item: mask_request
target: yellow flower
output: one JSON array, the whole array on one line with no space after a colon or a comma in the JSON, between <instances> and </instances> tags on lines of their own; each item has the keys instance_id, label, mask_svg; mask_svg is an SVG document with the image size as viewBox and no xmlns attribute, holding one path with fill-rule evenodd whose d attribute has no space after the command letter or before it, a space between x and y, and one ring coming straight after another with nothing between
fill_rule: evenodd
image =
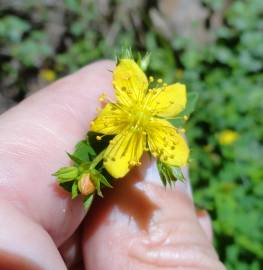
<instances>
[{"instance_id":1,"label":"yellow flower","mask_svg":"<svg viewBox=\"0 0 263 270\"><path fill-rule=\"evenodd\" d=\"M113 73L113 84L117 101L114 103L108 103L102 111L92 123L91 128L92 131L108 135L116 135L110 142L104 154L104 166L113 177L118 178L125 176L133 166L140 165L140 159L144 151L149 150L154 157L167 164L175 166L181 166L186 165L189 153L189 149L179 130L172 126L165 118L174 117L184 109L187 101L185 85L177 83L167 86L166 84L160 85L160 79L157 87L149 88L148 79L136 62L130 59L121 59ZM151 82L153 81L151 76Z\"/></svg>"},{"instance_id":2,"label":"yellow flower","mask_svg":"<svg viewBox=\"0 0 263 270\"><path fill-rule=\"evenodd\" d=\"M49 81L54 81L56 78L56 74L53 70L49 69L45 69L41 70L39 75L42 80Z\"/></svg>"},{"instance_id":3,"label":"yellow flower","mask_svg":"<svg viewBox=\"0 0 263 270\"><path fill-rule=\"evenodd\" d=\"M223 131L219 133L218 138L220 144L223 145L228 145L232 144L238 139L239 135L236 131L230 130L223 130Z\"/></svg>"}]
</instances>

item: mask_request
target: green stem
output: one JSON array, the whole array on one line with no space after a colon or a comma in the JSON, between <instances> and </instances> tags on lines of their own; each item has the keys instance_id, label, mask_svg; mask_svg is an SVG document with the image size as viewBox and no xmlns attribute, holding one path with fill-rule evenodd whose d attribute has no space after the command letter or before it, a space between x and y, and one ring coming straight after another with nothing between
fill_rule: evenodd
<instances>
[{"instance_id":1,"label":"green stem","mask_svg":"<svg viewBox=\"0 0 263 270\"><path fill-rule=\"evenodd\" d=\"M100 152L92 162L90 166L90 169L94 169L103 158L104 154L106 150L105 148L104 150Z\"/></svg>"}]
</instances>

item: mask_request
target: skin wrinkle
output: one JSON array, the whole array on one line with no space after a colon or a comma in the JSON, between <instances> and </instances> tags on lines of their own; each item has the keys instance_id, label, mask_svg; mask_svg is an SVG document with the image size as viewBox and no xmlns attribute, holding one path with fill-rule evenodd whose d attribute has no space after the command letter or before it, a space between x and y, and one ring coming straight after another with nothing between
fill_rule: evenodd
<instances>
[{"instance_id":1,"label":"skin wrinkle","mask_svg":"<svg viewBox=\"0 0 263 270\"><path fill-rule=\"evenodd\" d=\"M189 239L190 242L192 236L196 237L195 238L193 243L196 243L201 242L205 244L210 247L212 245L211 244L205 233L201 229L199 230L195 230L193 233L192 223L195 222L193 219L186 219L182 221L180 220L176 220L173 218L170 218L166 219L162 219L162 224L160 225L156 222L156 227L158 227L158 230L166 231L167 240L169 238L170 240L165 242L168 244L172 241L177 241L177 244L180 239L178 239L178 235L185 235L185 239L183 240ZM150 227L149 234L151 234L152 232ZM153 228L153 233L156 229L157 228ZM208 240L206 241L203 240Z\"/></svg>"},{"instance_id":2,"label":"skin wrinkle","mask_svg":"<svg viewBox=\"0 0 263 270\"><path fill-rule=\"evenodd\" d=\"M129 255L133 258L142 262L146 264L161 267L194 267L198 265L201 268L206 267L208 268L215 264L215 261L211 254L209 250L201 244L195 246L193 243L168 245L159 246L154 248L150 247L150 248L145 245L141 245L133 242L129 249ZM212 269L217 269L216 267Z\"/></svg>"}]
</instances>

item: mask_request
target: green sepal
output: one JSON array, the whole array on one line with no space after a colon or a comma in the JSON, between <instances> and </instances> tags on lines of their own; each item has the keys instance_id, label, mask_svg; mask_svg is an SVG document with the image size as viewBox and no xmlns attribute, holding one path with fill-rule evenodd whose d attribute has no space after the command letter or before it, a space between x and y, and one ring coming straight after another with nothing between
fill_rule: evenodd
<instances>
[{"instance_id":1,"label":"green sepal","mask_svg":"<svg viewBox=\"0 0 263 270\"><path fill-rule=\"evenodd\" d=\"M169 165L159 160L157 160L157 166L160 177L162 182L165 187L167 186L167 184L170 186L178 180L183 181L184 179L184 177L180 168L178 167Z\"/></svg>"},{"instance_id":2,"label":"green sepal","mask_svg":"<svg viewBox=\"0 0 263 270\"><path fill-rule=\"evenodd\" d=\"M101 191L101 188L105 186L105 187L112 188L112 186L105 177L104 175L97 170L96 169L92 169L90 172L91 178L94 183L96 187L97 193L100 197L103 197L103 195Z\"/></svg>"},{"instance_id":3,"label":"green sepal","mask_svg":"<svg viewBox=\"0 0 263 270\"><path fill-rule=\"evenodd\" d=\"M108 181L103 174L99 174L99 179L101 183L105 186L109 188L113 188L113 187Z\"/></svg>"},{"instance_id":4,"label":"green sepal","mask_svg":"<svg viewBox=\"0 0 263 270\"><path fill-rule=\"evenodd\" d=\"M185 179L185 178L180 167L174 167L176 166L172 167L173 173L175 175L176 179L180 181L184 181Z\"/></svg>"},{"instance_id":5,"label":"green sepal","mask_svg":"<svg viewBox=\"0 0 263 270\"><path fill-rule=\"evenodd\" d=\"M78 195L79 194L77 181L75 181L72 186L71 189L71 193L72 199L76 198Z\"/></svg>"},{"instance_id":6,"label":"green sepal","mask_svg":"<svg viewBox=\"0 0 263 270\"><path fill-rule=\"evenodd\" d=\"M57 177L59 183L61 183L71 181L78 177L79 171L77 167L73 166L67 166L69 167L64 167L60 169L52 175Z\"/></svg>"},{"instance_id":7,"label":"green sepal","mask_svg":"<svg viewBox=\"0 0 263 270\"><path fill-rule=\"evenodd\" d=\"M133 53L131 48L129 47L125 47L127 48L122 48L116 52L116 64L118 65L121 59L134 59Z\"/></svg>"},{"instance_id":8,"label":"green sepal","mask_svg":"<svg viewBox=\"0 0 263 270\"><path fill-rule=\"evenodd\" d=\"M138 54L138 58L137 62L138 64L144 72L146 72L150 63L151 53L147 52L142 58L141 54Z\"/></svg>"},{"instance_id":9,"label":"green sepal","mask_svg":"<svg viewBox=\"0 0 263 270\"><path fill-rule=\"evenodd\" d=\"M91 194L85 197L83 203L85 210L86 210L88 211L91 206L92 203L94 198L94 193Z\"/></svg>"}]
</instances>

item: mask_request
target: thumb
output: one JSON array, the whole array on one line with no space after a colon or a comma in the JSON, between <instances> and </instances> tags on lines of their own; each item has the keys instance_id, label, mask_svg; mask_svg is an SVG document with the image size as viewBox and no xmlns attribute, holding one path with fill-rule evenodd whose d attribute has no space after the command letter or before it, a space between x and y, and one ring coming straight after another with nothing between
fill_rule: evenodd
<instances>
[{"instance_id":1,"label":"thumb","mask_svg":"<svg viewBox=\"0 0 263 270\"><path fill-rule=\"evenodd\" d=\"M190 194L189 181L181 182L177 182L173 188L167 187L166 189L159 184L161 183L156 166L149 163L140 171L132 172L126 179L118 183L112 192L111 192L94 207L86 218L86 222L83 246L84 250L84 258L86 269L157 269L161 268L174 269L177 267L181 269L225 269L219 261L209 239L200 226Z\"/></svg>"}]
</instances>

